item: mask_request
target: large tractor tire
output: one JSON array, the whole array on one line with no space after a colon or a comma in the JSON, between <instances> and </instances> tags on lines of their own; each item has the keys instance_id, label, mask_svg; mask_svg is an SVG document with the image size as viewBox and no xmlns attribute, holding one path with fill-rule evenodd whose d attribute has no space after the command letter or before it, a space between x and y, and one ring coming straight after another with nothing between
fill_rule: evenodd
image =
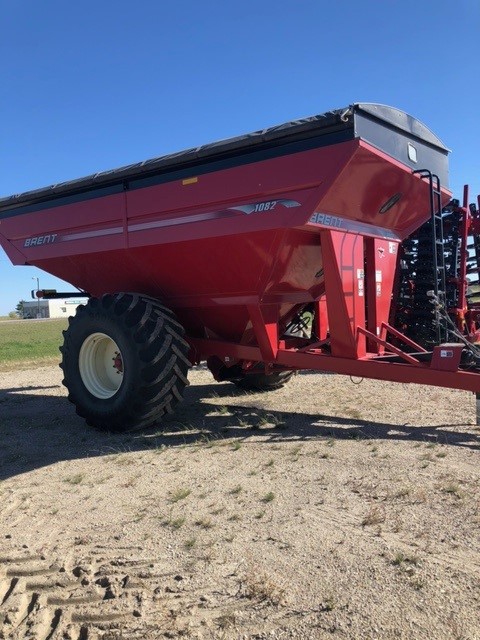
<instances>
[{"instance_id":1,"label":"large tractor tire","mask_svg":"<svg viewBox=\"0 0 480 640\"><path fill-rule=\"evenodd\" d=\"M184 331L172 312L154 299L137 294L119 293L90 299L86 305L79 306L74 317L69 318L69 327L64 333L61 368L64 374L63 384L67 387L69 400L75 405L77 414L86 420L87 424L106 431L121 432L139 429L154 423L166 413L171 413L175 405L181 400L184 389L188 383L187 375L190 364L188 360L189 344L183 339Z\"/></svg>"},{"instance_id":2,"label":"large tractor tire","mask_svg":"<svg viewBox=\"0 0 480 640\"><path fill-rule=\"evenodd\" d=\"M290 371L280 371L269 374L262 372L247 374L240 378L233 380L234 384L240 388L247 391L270 391L282 388L291 378L294 372Z\"/></svg>"}]
</instances>

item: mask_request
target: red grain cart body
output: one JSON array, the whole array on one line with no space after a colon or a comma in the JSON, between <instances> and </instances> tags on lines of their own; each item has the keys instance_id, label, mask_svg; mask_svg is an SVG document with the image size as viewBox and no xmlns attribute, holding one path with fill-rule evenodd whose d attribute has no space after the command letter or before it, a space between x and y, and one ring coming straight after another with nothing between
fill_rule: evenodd
<instances>
[{"instance_id":1,"label":"red grain cart body","mask_svg":"<svg viewBox=\"0 0 480 640\"><path fill-rule=\"evenodd\" d=\"M462 370L462 345L440 345L429 353L388 325L400 242L448 203L448 150L434 134L419 121L398 110L381 105L355 104L350 107L198 148L0 200L0 242L14 264L31 264L67 281L92 297L71 321L62 350L66 386L79 414L96 427L120 431L153 423L180 399L190 363L206 360L217 380L230 380L246 388L270 389L283 385L295 369L309 368L404 382L416 382L480 391L480 376L472 370Z\"/></svg>"}]
</instances>

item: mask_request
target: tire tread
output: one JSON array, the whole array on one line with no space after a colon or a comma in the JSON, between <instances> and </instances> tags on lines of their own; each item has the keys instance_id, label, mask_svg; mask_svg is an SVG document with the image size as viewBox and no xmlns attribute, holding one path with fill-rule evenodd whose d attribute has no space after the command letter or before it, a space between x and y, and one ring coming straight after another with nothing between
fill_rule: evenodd
<instances>
[{"instance_id":1,"label":"tire tread","mask_svg":"<svg viewBox=\"0 0 480 640\"><path fill-rule=\"evenodd\" d=\"M68 398L75 406L77 414L98 429L117 432L138 430L156 422L166 413L171 413L182 398L184 389L188 384L187 374L191 364L188 359L190 347L184 336L184 330L171 310L152 297L134 293L118 293L90 299L87 305L80 305L75 316L69 319L69 327L64 333L64 344L60 349L62 356L61 368L64 374L63 384L69 391ZM101 417L89 408L88 403L83 402L78 384L72 384L75 368L72 363L76 356L78 369L78 356L72 346L72 337L80 326L94 318L99 313L119 326L134 346L137 369L134 385L134 397L125 406L123 411L113 415L106 414ZM81 384L84 393L88 393Z\"/></svg>"}]
</instances>

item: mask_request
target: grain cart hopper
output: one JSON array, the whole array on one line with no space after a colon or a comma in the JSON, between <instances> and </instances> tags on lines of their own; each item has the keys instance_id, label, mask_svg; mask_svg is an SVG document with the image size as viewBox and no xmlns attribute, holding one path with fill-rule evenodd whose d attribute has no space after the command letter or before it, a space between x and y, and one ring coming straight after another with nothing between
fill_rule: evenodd
<instances>
[{"instance_id":1,"label":"grain cart hopper","mask_svg":"<svg viewBox=\"0 0 480 640\"><path fill-rule=\"evenodd\" d=\"M355 104L350 107L91 176L0 199L0 240L12 263L33 265L72 284L91 298L69 322L61 352L64 383L79 415L100 429L122 431L152 424L181 399L190 364L206 361L216 380L229 380L246 389L270 389L284 385L295 370L312 369L401 382L413 382L480 392L480 362L474 345L450 341L444 310L445 276L440 212L449 201L447 148L423 123L396 109L376 104ZM428 294L438 333L438 341L428 350L394 327L390 317L400 243L430 219L433 285Z\"/></svg>"}]
</instances>

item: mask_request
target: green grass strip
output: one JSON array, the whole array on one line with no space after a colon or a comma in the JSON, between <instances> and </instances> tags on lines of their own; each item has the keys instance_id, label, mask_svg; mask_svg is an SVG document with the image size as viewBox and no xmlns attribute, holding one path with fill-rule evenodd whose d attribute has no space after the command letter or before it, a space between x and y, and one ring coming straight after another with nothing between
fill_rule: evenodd
<instances>
[{"instance_id":1,"label":"green grass strip","mask_svg":"<svg viewBox=\"0 0 480 640\"><path fill-rule=\"evenodd\" d=\"M68 325L67 319L53 319L51 320L25 320L5 322L0 322L0 366L11 363L27 361L32 362L53 358L60 358L59 347L63 342L62 332Z\"/></svg>"}]
</instances>

